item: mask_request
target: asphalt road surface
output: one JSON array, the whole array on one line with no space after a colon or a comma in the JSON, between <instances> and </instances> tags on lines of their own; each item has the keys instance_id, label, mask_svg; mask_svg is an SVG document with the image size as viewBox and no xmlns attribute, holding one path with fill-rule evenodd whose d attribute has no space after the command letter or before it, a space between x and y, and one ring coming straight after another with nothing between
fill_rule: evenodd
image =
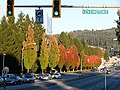
<instances>
[{"instance_id":1,"label":"asphalt road surface","mask_svg":"<svg viewBox=\"0 0 120 90\"><path fill-rule=\"evenodd\" d=\"M34 83L20 85L12 86L8 86L7 85L6 90L120 90L120 70L116 70L112 69L110 74L106 74L106 86L105 83L105 75L104 73L102 74L97 75L93 76L86 77L82 78L81 77L88 75L88 73L80 74L82 73L74 74L64 75L63 74L62 79L55 79L48 81L41 81L39 80ZM65 82L65 78L67 81L67 79L70 81ZM1 90L3 90L2 86L0 89ZM74 79L75 78L77 79Z\"/></svg>"}]
</instances>

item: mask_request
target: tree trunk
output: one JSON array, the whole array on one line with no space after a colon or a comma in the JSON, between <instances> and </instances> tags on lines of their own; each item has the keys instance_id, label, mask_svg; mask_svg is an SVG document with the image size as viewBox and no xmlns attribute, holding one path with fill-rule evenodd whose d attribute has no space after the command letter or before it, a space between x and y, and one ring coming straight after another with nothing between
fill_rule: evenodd
<instances>
[{"instance_id":1,"label":"tree trunk","mask_svg":"<svg viewBox=\"0 0 120 90\"><path fill-rule=\"evenodd\" d=\"M81 72L82 70L82 58L81 60Z\"/></svg>"},{"instance_id":2,"label":"tree trunk","mask_svg":"<svg viewBox=\"0 0 120 90\"><path fill-rule=\"evenodd\" d=\"M27 73L29 73L29 69L27 69Z\"/></svg>"}]
</instances>

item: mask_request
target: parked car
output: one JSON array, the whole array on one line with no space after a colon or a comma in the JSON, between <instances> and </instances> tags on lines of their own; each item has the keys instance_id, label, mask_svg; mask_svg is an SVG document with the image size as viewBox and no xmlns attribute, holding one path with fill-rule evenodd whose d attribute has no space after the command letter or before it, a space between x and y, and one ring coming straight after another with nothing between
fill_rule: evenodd
<instances>
[{"instance_id":1,"label":"parked car","mask_svg":"<svg viewBox=\"0 0 120 90\"><path fill-rule=\"evenodd\" d=\"M34 75L30 73L26 73L23 77L23 82L25 83L30 82L34 82L35 80L35 76Z\"/></svg>"},{"instance_id":2,"label":"parked car","mask_svg":"<svg viewBox=\"0 0 120 90\"><path fill-rule=\"evenodd\" d=\"M0 88L2 85L3 79L4 78L0 77Z\"/></svg>"},{"instance_id":3,"label":"parked car","mask_svg":"<svg viewBox=\"0 0 120 90\"><path fill-rule=\"evenodd\" d=\"M19 76L16 76L17 84L22 84L23 83L23 79Z\"/></svg>"},{"instance_id":4,"label":"parked car","mask_svg":"<svg viewBox=\"0 0 120 90\"><path fill-rule=\"evenodd\" d=\"M52 78L51 74L43 74L40 79L43 80L51 80Z\"/></svg>"},{"instance_id":5,"label":"parked car","mask_svg":"<svg viewBox=\"0 0 120 90\"><path fill-rule=\"evenodd\" d=\"M61 74L59 73L54 73L52 76L52 78L60 79L61 78Z\"/></svg>"},{"instance_id":6,"label":"parked car","mask_svg":"<svg viewBox=\"0 0 120 90\"><path fill-rule=\"evenodd\" d=\"M7 85L11 85L22 84L23 81L22 78L18 77L20 76L16 76L13 74L7 74L7 76L6 81Z\"/></svg>"}]
</instances>

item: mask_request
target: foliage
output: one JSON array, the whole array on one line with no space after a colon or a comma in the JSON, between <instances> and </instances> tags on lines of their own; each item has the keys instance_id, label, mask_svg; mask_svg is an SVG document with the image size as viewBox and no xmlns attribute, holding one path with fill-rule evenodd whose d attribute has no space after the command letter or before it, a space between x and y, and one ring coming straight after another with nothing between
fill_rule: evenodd
<instances>
[{"instance_id":1,"label":"foliage","mask_svg":"<svg viewBox=\"0 0 120 90\"><path fill-rule=\"evenodd\" d=\"M24 54L23 52L24 56L23 54L24 58L24 65L27 70L28 73L30 68L31 69L36 60L36 46L34 40L34 32L30 25L29 24L28 29L25 42L23 48Z\"/></svg>"},{"instance_id":2,"label":"foliage","mask_svg":"<svg viewBox=\"0 0 120 90\"><path fill-rule=\"evenodd\" d=\"M104 54L104 58L107 62L109 59L109 55L110 57L108 49L106 49Z\"/></svg>"},{"instance_id":3,"label":"foliage","mask_svg":"<svg viewBox=\"0 0 120 90\"><path fill-rule=\"evenodd\" d=\"M78 61L79 60L78 51L77 47L74 45L72 47L71 45L71 50L74 55L74 58L72 66L73 70L75 68Z\"/></svg>"},{"instance_id":4,"label":"foliage","mask_svg":"<svg viewBox=\"0 0 120 90\"><path fill-rule=\"evenodd\" d=\"M37 61L37 59L32 66L31 71L32 72L36 72L38 68Z\"/></svg>"},{"instance_id":5,"label":"foliage","mask_svg":"<svg viewBox=\"0 0 120 90\"><path fill-rule=\"evenodd\" d=\"M78 38L73 38L74 40L74 44L78 49L78 55L80 55L80 53L83 49L83 46L81 42Z\"/></svg>"},{"instance_id":6,"label":"foliage","mask_svg":"<svg viewBox=\"0 0 120 90\"><path fill-rule=\"evenodd\" d=\"M67 49L65 50L66 56L66 61L65 66L67 70L73 65L74 61L74 55L71 50L72 49Z\"/></svg>"},{"instance_id":7,"label":"foliage","mask_svg":"<svg viewBox=\"0 0 120 90\"><path fill-rule=\"evenodd\" d=\"M98 30L85 30L87 29L83 30L77 30L69 33L72 37L77 38L80 40L83 38L85 39L88 44L88 45L101 47L104 48L106 47L111 48L112 45L114 49L115 48L117 50L119 50L118 46L119 48L117 41L112 40L116 38L117 38L116 35L115 29L117 29L113 27L113 28Z\"/></svg>"},{"instance_id":8,"label":"foliage","mask_svg":"<svg viewBox=\"0 0 120 90\"><path fill-rule=\"evenodd\" d=\"M93 68L98 67L101 63L101 59L97 56L85 56L84 59L86 63L86 66L84 67L89 68Z\"/></svg>"},{"instance_id":9,"label":"foliage","mask_svg":"<svg viewBox=\"0 0 120 90\"><path fill-rule=\"evenodd\" d=\"M64 45L59 45L60 56L58 66L61 70L63 66L66 62L66 58L65 49Z\"/></svg>"},{"instance_id":10,"label":"foliage","mask_svg":"<svg viewBox=\"0 0 120 90\"><path fill-rule=\"evenodd\" d=\"M58 40L59 44L63 44L65 47L66 48L70 48L74 43L74 39L70 36L71 35L63 32L60 34L60 36Z\"/></svg>"},{"instance_id":11,"label":"foliage","mask_svg":"<svg viewBox=\"0 0 120 90\"><path fill-rule=\"evenodd\" d=\"M42 38L41 52L40 55L39 59L42 71L42 73L44 73L43 70L45 70L47 68L48 64L48 60L49 56L48 53L47 40L46 42L47 39L45 33L43 33Z\"/></svg>"},{"instance_id":12,"label":"foliage","mask_svg":"<svg viewBox=\"0 0 120 90\"><path fill-rule=\"evenodd\" d=\"M58 64L60 56L60 54L57 41L55 37L53 36L49 36L49 67L52 69L54 69Z\"/></svg>"}]
</instances>

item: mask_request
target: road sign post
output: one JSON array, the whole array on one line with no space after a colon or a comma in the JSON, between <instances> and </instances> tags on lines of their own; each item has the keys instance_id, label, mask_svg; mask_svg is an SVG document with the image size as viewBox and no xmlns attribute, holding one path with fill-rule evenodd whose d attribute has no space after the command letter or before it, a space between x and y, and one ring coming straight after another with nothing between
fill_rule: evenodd
<instances>
[{"instance_id":1,"label":"road sign post","mask_svg":"<svg viewBox=\"0 0 120 90\"><path fill-rule=\"evenodd\" d=\"M2 83L2 85L4 89L5 90L7 82L6 84L6 82L5 78L2 79L4 79Z\"/></svg>"},{"instance_id":2,"label":"road sign post","mask_svg":"<svg viewBox=\"0 0 120 90\"><path fill-rule=\"evenodd\" d=\"M41 9L42 10L37 10L35 11L36 19L36 23L39 24L43 24L43 10Z\"/></svg>"}]
</instances>

